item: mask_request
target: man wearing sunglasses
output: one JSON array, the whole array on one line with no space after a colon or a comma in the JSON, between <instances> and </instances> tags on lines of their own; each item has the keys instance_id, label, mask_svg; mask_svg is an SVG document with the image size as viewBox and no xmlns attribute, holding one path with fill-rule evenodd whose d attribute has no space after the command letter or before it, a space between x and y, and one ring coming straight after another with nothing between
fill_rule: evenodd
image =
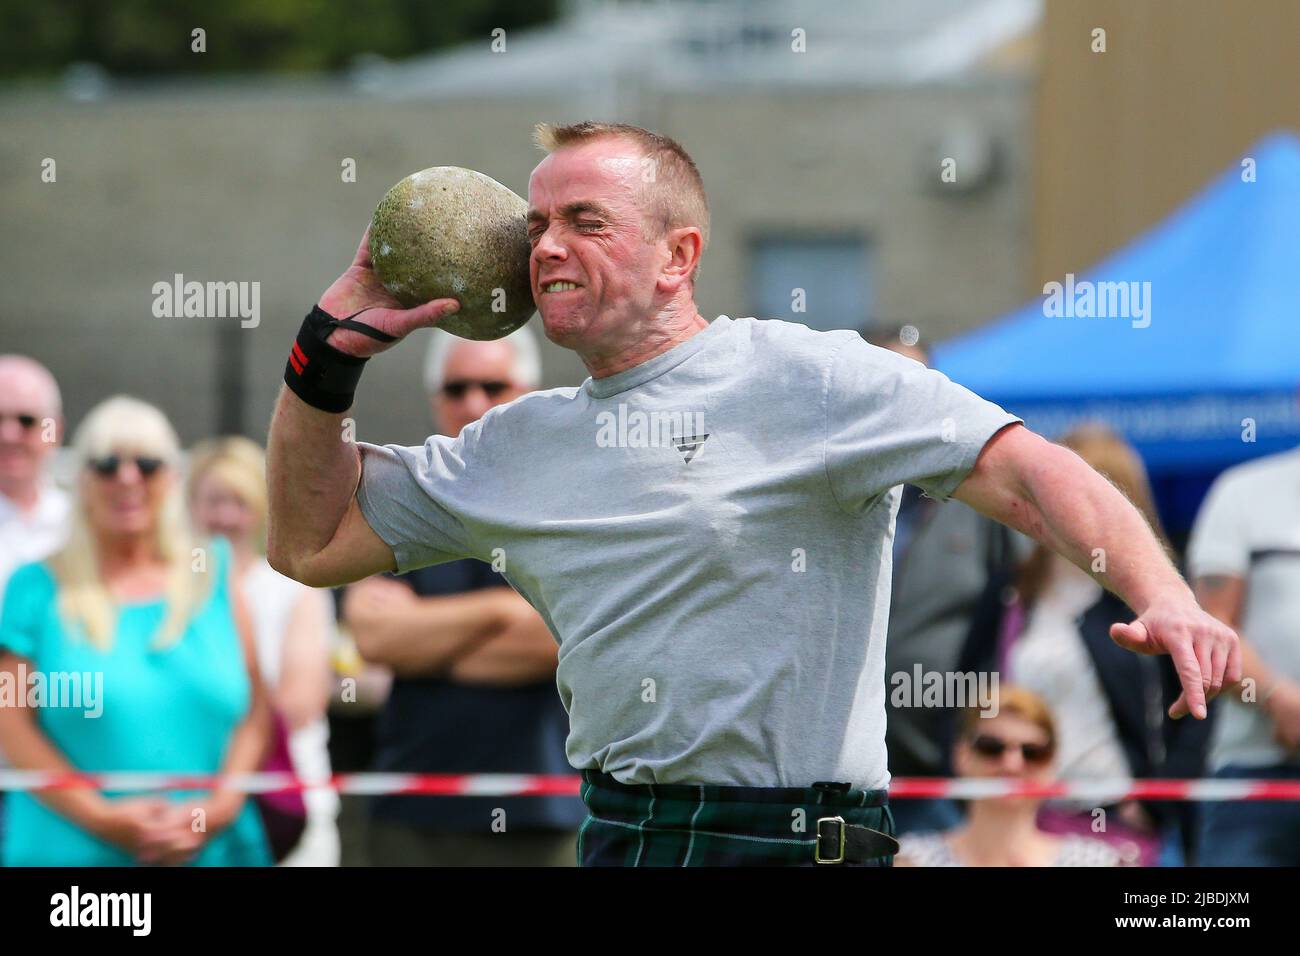
<instances>
[{"instance_id":1,"label":"man wearing sunglasses","mask_svg":"<svg viewBox=\"0 0 1300 956\"><path fill-rule=\"evenodd\" d=\"M67 532L69 501L67 495L53 484L47 470L62 438L61 396L55 379L43 365L27 357L18 355L0 355L0 599L11 571L22 564L44 558L61 544Z\"/></svg>"},{"instance_id":2,"label":"man wearing sunglasses","mask_svg":"<svg viewBox=\"0 0 1300 956\"><path fill-rule=\"evenodd\" d=\"M578 850L585 865L882 863L898 849L888 834L884 659L894 518L904 482L942 499L952 497L1047 544L1096 576L1140 613L1135 622L1116 622L1111 635L1133 651L1173 654L1185 689L1170 715L1205 717L1206 698L1241 676L1236 634L1201 609L1134 507L1078 457L1026 430L1017 419L931 370L867 343L852 332L816 332L795 323L701 316L694 285L710 230L708 206L698 169L679 143L635 127L590 123L536 130L546 155L529 180L532 291L549 339L578 353L592 376L581 387L541 392L493 409L456 439L434 436L419 448L343 444L338 438L365 360L459 307L449 299L402 311L375 278L363 239L353 264L326 292L298 334L270 434L271 563L284 573L317 587L471 556L506 561L505 577L538 610L561 645L557 682L570 719L567 756L583 773L588 816Z\"/></svg>"},{"instance_id":3,"label":"man wearing sunglasses","mask_svg":"<svg viewBox=\"0 0 1300 956\"><path fill-rule=\"evenodd\" d=\"M68 530L70 502L68 496L49 480L48 465L63 436L60 390L53 376L43 365L23 355L0 354L0 605L10 576L18 566L47 557L63 543ZM0 790L0 841L3 837L3 794ZM8 766L0 753L0 770Z\"/></svg>"}]
</instances>

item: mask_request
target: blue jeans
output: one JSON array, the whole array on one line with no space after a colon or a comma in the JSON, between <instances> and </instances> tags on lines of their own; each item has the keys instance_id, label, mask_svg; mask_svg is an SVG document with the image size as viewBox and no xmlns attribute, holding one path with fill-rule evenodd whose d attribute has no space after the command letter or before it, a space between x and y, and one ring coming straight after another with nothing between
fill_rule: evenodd
<instances>
[{"instance_id":1,"label":"blue jeans","mask_svg":"<svg viewBox=\"0 0 1300 956\"><path fill-rule=\"evenodd\" d=\"M1183 867L1187 865L1184 850L1182 833L1177 825L1172 823L1163 828L1161 835L1161 848L1159 856L1154 865L1158 867Z\"/></svg>"},{"instance_id":2,"label":"blue jeans","mask_svg":"<svg viewBox=\"0 0 1300 956\"><path fill-rule=\"evenodd\" d=\"M1300 866L1300 803L1293 801L1214 801L1201 804L1198 813L1197 865L1202 866ZM1241 779L1300 780L1300 765L1288 764L1266 767L1228 766L1212 775L1214 779Z\"/></svg>"}]
</instances>

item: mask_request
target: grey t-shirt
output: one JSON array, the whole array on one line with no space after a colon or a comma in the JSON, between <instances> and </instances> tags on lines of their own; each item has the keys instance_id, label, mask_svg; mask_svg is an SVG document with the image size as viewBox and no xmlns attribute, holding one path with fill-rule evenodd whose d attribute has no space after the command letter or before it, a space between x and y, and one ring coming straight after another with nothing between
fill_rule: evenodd
<instances>
[{"instance_id":1,"label":"grey t-shirt","mask_svg":"<svg viewBox=\"0 0 1300 956\"><path fill-rule=\"evenodd\" d=\"M939 499L952 494L991 435L1018 419L931 370L847 332L815 332L800 324L721 317L695 336L639 366L583 385L533 393L490 411L454 439L433 435L422 447L360 445L364 460L358 503L370 526L393 548L400 571L468 556L492 562L541 615L559 643L558 689L571 721L566 753L575 769L601 769L624 782L796 787L831 779L870 789L887 787L883 661L889 607L893 522L901 482L912 482Z\"/></svg>"}]
</instances>

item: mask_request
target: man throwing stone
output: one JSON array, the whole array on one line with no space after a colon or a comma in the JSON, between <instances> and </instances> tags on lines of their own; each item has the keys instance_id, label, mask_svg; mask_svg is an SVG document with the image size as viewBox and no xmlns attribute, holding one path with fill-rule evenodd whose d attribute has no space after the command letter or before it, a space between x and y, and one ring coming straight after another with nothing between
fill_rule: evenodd
<instances>
[{"instance_id":1,"label":"man throwing stone","mask_svg":"<svg viewBox=\"0 0 1300 956\"><path fill-rule=\"evenodd\" d=\"M271 426L269 559L276 569L311 586L328 586L466 557L492 562L541 615L559 643L558 690L570 717L567 757L583 774L588 810L577 853L584 865L888 864L896 846L886 803L884 660L894 518L903 482L941 499L951 496L1043 542L1094 574L1141 616L1113 626L1112 638L1135 652L1172 654L1184 687L1169 716L1205 716L1207 699L1241 677L1237 635L1201 609L1134 507L1080 459L1025 429L1018 419L933 371L845 332L820 333L783 321L701 317L694 302L694 279L708 241L709 215L700 173L674 141L632 126L585 123L536 130L546 155L529 178L532 289L549 339L578 353L592 376L579 387L537 392L491 410L457 437L434 436L415 448L344 442L342 422L366 359L457 308L449 299L402 311L373 274L364 238L352 265L323 295L299 335Z\"/></svg>"}]
</instances>

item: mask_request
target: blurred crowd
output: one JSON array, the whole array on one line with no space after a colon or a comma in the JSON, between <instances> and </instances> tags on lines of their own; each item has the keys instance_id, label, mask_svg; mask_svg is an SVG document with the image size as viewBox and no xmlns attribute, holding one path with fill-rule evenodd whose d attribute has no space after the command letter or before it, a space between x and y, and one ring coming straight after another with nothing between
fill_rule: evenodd
<instances>
[{"instance_id":1,"label":"blurred crowd","mask_svg":"<svg viewBox=\"0 0 1300 956\"><path fill-rule=\"evenodd\" d=\"M1086 784L1090 781L1199 777L1300 780L1300 449L1233 467L1218 477L1201 508L1181 565L1203 607L1239 631L1246 680L1223 690L1206 721L1169 719L1166 712L1180 691L1170 658L1132 654L1110 641L1109 626L1138 616L1084 572L1047 549L979 515L957 501L937 502L905 487L897 517L890 633L886 647L886 674L997 675L997 707L962 700L931 708L888 692L887 744L892 775L911 777L1004 777ZM1110 801L1017 799L892 801L904 865L1300 865L1300 803L1131 801L1120 791ZM1059 440L1124 492L1164 541L1146 471L1134 448L1101 424L1075 428ZM925 351L891 330L872 336L874 343L926 363ZM1094 555L1096 560L1122 561L1124 555Z\"/></svg>"},{"instance_id":2,"label":"blurred crowd","mask_svg":"<svg viewBox=\"0 0 1300 956\"><path fill-rule=\"evenodd\" d=\"M26 356L0 358L0 681L25 691L32 675L58 675L65 691L75 680L78 695L0 707L0 750L11 767L29 770L206 774L291 770L307 783L327 783L333 770L445 773L571 773L565 753L567 718L554 685L558 647L538 614L489 565L469 560L363 581L336 592L308 588L276 572L264 558L268 503L264 450L247 438L227 436L183 449L163 410L128 396L110 397L87 413L61 455L64 426L57 383L47 370ZM575 865L577 829L586 814L578 797L512 798L377 796L347 808L331 788L317 785L297 794L246 795L226 789L140 794L79 789L5 793L0 808L0 861L5 865L124 865L136 863L227 865ZM538 387L540 352L530 330L499 341L475 343L435 331L428 351L424 382L437 428L454 435L490 408Z\"/></svg>"},{"instance_id":3,"label":"blurred crowd","mask_svg":"<svg viewBox=\"0 0 1300 956\"><path fill-rule=\"evenodd\" d=\"M290 769L308 783L325 784L333 772L567 774L567 718L555 689L556 643L539 615L487 563L465 560L363 581L334 592L311 589L277 573L265 560L267 496L263 448L243 437L219 437L184 450L163 410L128 396L108 397L79 422L66 448L58 383L30 357L0 355L0 689L0 752L9 767L28 770L208 774ZM1300 449L1230 469L1217 480L1202 508L1183 563L1203 605L1242 634L1246 681L1223 692L1206 722L1165 716L1180 687L1168 658L1133 656L1109 640L1109 625L1137 616L1081 570L955 501L939 502L905 487L897 515L892 608L886 660L890 770L899 777L1010 778L1033 782L1215 777L1300 779L1300 459ZM339 796L326 785L293 794L247 796L230 788L143 793L83 789L0 792L0 861L5 865L575 865L576 834L586 812L577 797ZM1300 803L1127 801L1122 788L1112 799L896 799L891 805L902 844L899 866L1295 865L1300 862ZM435 331L430 337L423 382L434 427L448 435L540 384L539 346L526 327L499 341L474 342ZM1125 493L1160 534L1149 482L1135 450L1103 426L1087 426L1060 439ZM993 675L994 701L931 700L894 692L897 675ZM925 351L891 331L871 338L924 364Z\"/></svg>"}]
</instances>

